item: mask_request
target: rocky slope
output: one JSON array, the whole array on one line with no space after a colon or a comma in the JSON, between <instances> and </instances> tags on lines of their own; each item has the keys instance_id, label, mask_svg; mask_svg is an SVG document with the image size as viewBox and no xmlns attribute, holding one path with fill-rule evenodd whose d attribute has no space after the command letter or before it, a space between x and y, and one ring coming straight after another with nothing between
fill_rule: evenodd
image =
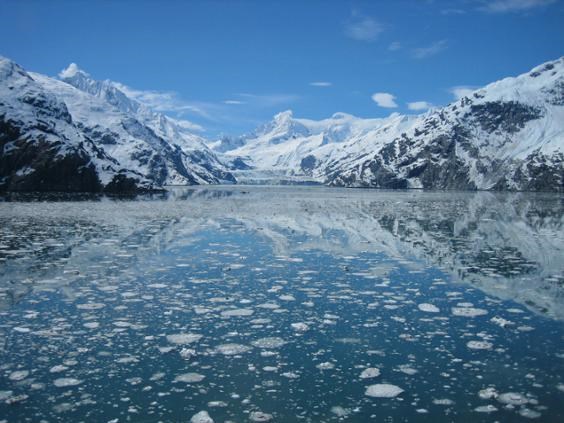
<instances>
[{"instance_id":1,"label":"rocky slope","mask_svg":"<svg viewBox=\"0 0 564 423\"><path fill-rule=\"evenodd\" d=\"M94 81L73 65L62 74L64 82L35 73L29 73L8 59L0 58L0 190L19 191L85 191L89 192L110 191L120 192L158 189L167 184L194 184L217 183L225 181L234 182L234 178L217 158L197 136L192 136L173 120L153 112L125 95L109 82Z\"/></svg>"},{"instance_id":2,"label":"rocky slope","mask_svg":"<svg viewBox=\"0 0 564 423\"><path fill-rule=\"evenodd\" d=\"M356 187L451 189L564 191L564 58L535 67L529 73L495 82L443 108L431 110L419 116L405 116L394 114L384 119L362 119L340 113L321 121L294 118L290 111L276 115L272 122L241 138L212 145L232 158L237 158L253 168L254 178L261 174L313 180L330 185ZM240 172L241 179L246 172Z\"/></svg>"}]
</instances>

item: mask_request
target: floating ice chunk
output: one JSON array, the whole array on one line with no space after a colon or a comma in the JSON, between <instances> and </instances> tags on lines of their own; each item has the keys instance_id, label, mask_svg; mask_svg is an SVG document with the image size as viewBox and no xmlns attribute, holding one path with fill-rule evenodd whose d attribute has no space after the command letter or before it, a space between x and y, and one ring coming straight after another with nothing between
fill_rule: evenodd
<instances>
[{"instance_id":1,"label":"floating ice chunk","mask_svg":"<svg viewBox=\"0 0 564 423\"><path fill-rule=\"evenodd\" d=\"M440 309L434 305L429 303L423 303L418 305L419 310L430 313L439 313L440 311Z\"/></svg>"},{"instance_id":2,"label":"floating ice chunk","mask_svg":"<svg viewBox=\"0 0 564 423\"><path fill-rule=\"evenodd\" d=\"M463 317L475 317L485 315L488 313L487 310L482 309L478 308L468 307L452 307L451 311L453 315Z\"/></svg>"},{"instance_id":3,"label":"floating ice chunk","mask_svg":"<svg viewBox=\"0 0 564 423\"><path fill-rule=\"evenodd\" d=\"M264 337L266 338L261 338L252 342L252 346L253 345L258 348L265 349L274 349L279 348L285 345L287 342L281 338L277 337Z\"/></svg>"},{"instance_id":4,"label":"floating ice chunk","mask_svg":"<svg viewBox=\"0 0 564 423\"><path fill-rule=\"evenodd\" d=\"M522 325L522 326L517 327L517 331L518 330L522 332L526 332L533 331L534 329L534 327L526 325Z\"/></svg>"},{"instance_id":5,"label":"floating ice chunk","mask_svg":"<svg viewBox=\"0 0 564 423\"><path fill-rule=\"evenodd\" d=\"M273 310L280 308L280 307L278 304L274 303L264 303L256 306L256 307L264 309L268 309Z\"/></svg>"},{"instance_id":6,"label":"floating ice chunk","mask_svg":"<svg viewBox=\"0 0 564 423\"><path fill-rule=\"evenodd\" d=\"M85 303L83 304L79 304L76 306L78 309L85 310L96 310L105 307L105 305L101 303Z\"/></svg>"},{"instance_id":7,"label":"floating ice chunk","mask_svg":"<svg viewBox=\"0 0 564 423\"><path fill-rule=\"evenodd\" d=\"M7 390L5 391L0 391L0 401L3 401L13 395L13 391Z\"/></svg>"},{"instance_id":8,"label":"floating ice chunk","mask_svg":"<svg viewBox=\"0 0 564 423\"><path fill-rule=\"evenodd\" d=\"M478 394L480 398L485 399L489 399L496 398L498 395L497 391L492 387L488 387L488 388L481 390L480 390Z\"/></svg>"},{"instance_id":9,"label":"floating ice chunk","mask_svg":"<svg viewBox=\"0 0 564 423\"><path fill-rule=\"evenodd\" d=\"M295 301L295 297L291 295L285 294L287 295L281 295L279 298L280 300L285 301Z\"/></svg>"},{"instance_id":10,"label":"floating ice chunk","mask_svg":"<svg viewBox=\"0 0 564 423\"><path fill-rule=\"evenodd\" d=\"M56 365L52 367L51 367L49 371L51 373L57 373L62 372L68 369L68 367L63 365Z\"/></svg>"},{"instance_id":11,"label":"floating ice chunk","mask_svg":"<svg viewBox=\"0 0 564 423\"><path fill-rule=\"evenodd\" d=\"M9 405L17 403L24 401L29 398L29 396L25 394L21 394L19 395L11 396L5 400L5 403Z\"/></svg>"},{"instance_id":12,"label":"floating ice chunk","mask_svg":"<svg viewBox=\"0 0 564 423\"><path fill-rule=\"evenodd\" d=\"M298 374L295 372L285 372L281 374L281 375L289 379L295 379L299 378L299 374Z\"/></svg>"},{"instance_id":13,"label":"floating ice chunk","mask_svg":"<svg viewBox=\"0 0 564 423\"><path fill-rule=\"evenodd\" d=\"M147 285L150 288L160 289L168 287L166 286L168 285L161 283L155 283Z\"/></svg>"},{"instance_id":14,"label":"floating ice chunk","mask_svg":"<svg viewBox=\"0 0 564 423\"><path fill-rule=\"evenodd\" d=\"M534 419L541 417L541 413L537 411L529 409L529 408L524 407L519 410L519 414L523 417L527 418Z\"/></svg>"},{"instance_id":15,"label":"floating ice chunk","mask_svg":"<svg viewBox=\"0 0 564 423\"><path fill-rule=\"evenodd\" d=\"M297 322L299 323L292 323L291 325L292 329L293 329L298 332L305 332L309 330L309 326L306 324L302 322Z\"/></svg>"},{"instance_id":16,"label":"floating ice chunk","mask_svg":"<svg viewBox=\"0 0 564 423\"><path fill-rule=\"evenodd\" d=\"M229 404L223 401L211 401L207 403L207 406L211 408L216 408L221 407L221 408L229 406L227 405Z\"/></svg>"},{"instance_id":17,"label":"floating ice chunk","mask_svg":"<svg viewBox=\"0 0 564 423\"><path fill-rule=\"evenodd\" d=\"M24 379L29 375L29 371L25 370L18 370L20 371L15 371L11 372L9 376L8 375L9 380L16 381L20 381Z\"/></svg>"},{"instance_id":18,"label":"floating ice chunk","mask_svg":"<svg viewBox=\"0 0 564 423\"><path fill-rule=\"evenodd\" d=\"M181 357L187 360L188 360L195 356L196 354L196 350L188 348L182 348L179 353Z\"/></svg>"},{"instance_id":19,"label":"floating ice chunk","mask_svg":"<svg viewBox=\"0 0 564 423\"><path fill-rule=\"evenodd\" d=\"M181 345L197 342L202 338L202 335L198 334L190 333L181 333L179 334L167 335L167 340L171 343Z\"/></svg>"},{"instance_id":20,"label":"floating ice chunk","mask_svg":"<svg viewBox=\"0 0 564 423\"><path fill-rule=\"evenodd\" d=\"M557 389L563 392L564 392L564 385L563 383L560 383L557 385Z\"/></svg>"},{"instance_id":21,"label":"floating ice chunk","mask_svg":"<svg viewBox=\"0 0 564 423\"><path fill-rule=\"evenodd\" d=\"M84 323L83 326L89 329L95 329L99 327L99 323L97 322L86 322L88 323Z\"/></svg>"},{"instance_id":22,"label":"floating ice chunk","mask_svg":"<svg viewBox=\"0 0 564 423\"><path fill-rule=\"evenodd\" d=\"M369 367L371 368L367 368L362 371L359 377L362 379L374 378L379 376L380 374L380 370L377 368Z\"/></svg>"},{"instance_id":23,"label":"floating ice chunk","mask_svg":"<svg viewBox=\"0 0 564 423\"><path fill-rule=\"evenodd\" d=\"M450 399L445 398L443 399L435 399L433 400L433 404L437 405L441 405L445 406L454 405L454 401Z\"/></svg>"},{"instance_id":24,"label":"floating ice chunk","mask_svg":"<svg viewBox=\"0 0 564 423\"><path fill-rule=\"evenodd\" d=\"M416 374L419 371L409 366L404 364L405 365L402 365L398 366L398 370L403 373L411 376Z\"/></svg>"},{"instance_id":25,"label":"floating ice chunk","mask_svg":"<svg viewBox=\"0 0 564 423\"><path fill-rule=\"evenodd\" d=\"M493 344L489 342L485 341L470 341L468 342L467 343L467 347L474 350L490 350L493 346Z\"/></svg>"},{"instance_id":26,"label":"floating ice chunk","mask_svg":"<svg viewBox=\"0 0 564 423\"><path fill-rule=\"evenodd\" d=\"M381 398L391 398L395 397L405 391L398 386L391 384L375 384L367 387L366 390L365 395L370 397Z\"/></svg>"},{"instance_id":27,"label":"floating ice chunk","mask_svg":"<svg viewBox=\"0 0 564 423\"><path fill-rule=\"evenodd\" d=\"M226 356L237 355L244 353L245 353L251 350L251 347L245 345L233 343L228 343L230 344L225 344L219 345L216 349L218 352Z\"/></svg>"},{"instance_id":28,"label":"floating ice chunk","mask_svg":"<svg viewBox=\"0 0 564 423\"><path fill-rule=\"evenodd\" d=\"M490 319L490 321L495 324L503 328L504 328L507 326L514 324L514 323L501 317L497 316L494 317Z\"/></svg>"},{"instance_id":29,"label":"floating ice chunk","mask_svg":"<svg viewBox=\"0 0 564 423\"><path fill-rule=\"evenodd\" d=\"M156 372L158 373L154 373L149 379L151 381L157 381L163 379L165 375L165 373L161 372Z\"/></svg>"},{"instance_id":30,"label":"floating ice chunk","mask_svg":"<svg viewBox=\"0 0 564 423\"><path fill-rule=\"evenodd\" d=\"M270 414L259 411L255 411L251 412L249 417L251 421L256 422L267 422L272 420L273 416Z\"/></svg>"},{"instance_id":31,"label":"floating ice chunk","mask_svg":"<svg viewBox=\"0 0 564 423\"><path fill-rule=\"evenodd\" d=\"M78 385L82 383L82 381L74 378L59 378L54 381L54 385L57 387L65 387L74 386Z\"/></svg>"},{"instance_id":32,"label":"floating ice chunk","mask_svg":"<svg viewBox=\"0 0 564 423\"><path fill-rule=\"evenodd\" d=\"M193 415L190 420L190 423L214 423L214 421L210 416L207 411L203 410Z\"/></svg>"},{"instance_id":33,"label":"floating ice chunk","mask_svg":"<svg viewBox=\"0 0 564 423\"><path fill-rule=\"evenodd\" d=\"M182 374L175 377L174 382L193 383L201 382L201 381L205 379L205 376L197 373L190 372L188 373Z\"/></svg>"},{"instance_id":34,"label":"floating ice chunk","mask_svg":"<svg viewBox=\"0 0 564 423\"><path fill-rule=\"evenodd\" d=\"M315 367L321 370L329 370L334 368L335 366L333 363L329 362L324 362L319 364Z\"/></svg>"},{"instance_id":35,"label":"floating ice chunk","mask_svg":"<svg viewBox=\"0 0 564 423\"><path fill-rule=\"evenodd\" d=\"M500 403L506 404L517 405L523 405L528 403L529 401L523 394L511 392L506 392L508 393L503 393L498 396L497 399Z\"/></svg>"},{"instance_id":36,"label":"floating ice chunk","mask_svg":"<svg viewBox=\"0 0 564 423\"><path fill-rule=\"evenodd\" d=\"M346 409L340 406L333 406L330 411L334 414L339 417L345 417L349 415L350 413L350 409Z\"/></svg>"},{"instance_id":37,"label":"floating ice chunk","mask_svg":"<svg viewBox=\"0 0 564 423\"><path fill-rule=\"evenodd\" d=\"M21 333L29 333L31 330L29 328L25 327L15 327L12 329L16 332Z\"/></svg>"},{"instance_id":38,"label":"floating ice chunk","mask_svg":"<svg viewBox=\"0 0 564 423\"><path fill-rule=\"evenodd\" d=\"M247 308L243 308L239 309L235 309L227 310L221 312L221 316L226 317L243 317L252 315L254 312L254 310Z\"/></svg>"},{"instance_id":39,"label":"floating ice chunk","mask_svg":"<svg viewBox=\"0 0 564 423\"><path fill-rule=\"evenodd\" d=\"M498 410L495 406L491 405L487 405L483 406L479 406L474 409L474 411L481 413L490 413L498 411Z\"/></svg>"}]
</instances>

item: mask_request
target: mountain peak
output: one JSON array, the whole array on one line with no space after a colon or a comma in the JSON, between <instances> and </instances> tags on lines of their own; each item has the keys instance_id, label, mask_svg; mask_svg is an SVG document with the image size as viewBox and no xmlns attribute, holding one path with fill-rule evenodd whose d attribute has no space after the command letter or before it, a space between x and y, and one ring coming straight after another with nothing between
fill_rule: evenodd
<instances>
[{"instance_id":1,"label":"mountain peak","mask_svg":"<svg viewBox=\"0 0 564 423\"><path fill-rule=\"evenodd\" d=\"M289 120L293 118L293 114L292 110L286 110L275 115L274 117L274 121L277 122L283 122Z\"/></svg>"},{"instance_id":2,"label":"mountain peak","mask_svg":"<svg viewBox=\"0 0 564 423\"><path fill-rule=\"evenodd\" d=\"M84 71L80 69L76 63L72 62L67 68L62 70L59 74L59 78L64 79L72 78L78 75L78 74L82 75L86 77L90 77L90 75Z\"/></svg>"}]
</instances>

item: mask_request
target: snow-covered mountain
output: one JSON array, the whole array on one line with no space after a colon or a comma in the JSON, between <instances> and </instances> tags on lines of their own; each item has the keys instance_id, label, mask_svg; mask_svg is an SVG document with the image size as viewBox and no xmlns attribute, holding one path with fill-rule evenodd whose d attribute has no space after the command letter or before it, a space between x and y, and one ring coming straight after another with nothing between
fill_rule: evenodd
<instances>
[{"instance_id":1,"label":"snow-covered mountain","mask_svg":"<svg viewBox=\"0 0 564 423\"><path fill-rule=\"evenodd\" d=\"M72 63L57 79L26 71L8 59L0 58L0 190L118 191L156 188L171 184L182 185L239 182L321 183L332 186L406 188L564 191L564 58L538 66L528 73L493 83L443 108L432 109L422 115L393 115L379 119L364 119L341 113L319 121L295 118L291 111L282 112L250 134L211 142L193 132L193 125L155 112L129 95L123 85L110 81L96 81Z\"/></svg>"},{"instance_id":2,"label":"snow-covered mountain","mask_svg":"<svg viewBox=\"0 0 564 423\"><path fill-rule=\"evenodd\" d=\"M62 81L26 71L8 59L0 58L0 190L121 191L155 189L167 184L204 184L235 180L200 137L189 132L181 123L150 110L118 89L115 83L95 81L73 64L60 74Z\"/></svg>"},{"instance_id":3,"label":"snow-covered mountain","mask_svg":"<svg viewBox=\"0 0 564 423\"><path fill-rule=\"evenodd\" d=\"M419 116L404 116L395 114L383 119L362 119L340 113L321 121L294 118L291 111L280 113L270 122L249 135L239 138L236 143L218 143L211 145L216 149L253 167L253 171L238 171L238 179L275 178L309 179L330 185L358 187L564 191L564 57L537 67L526 74L493 83L443 108L433 109Z\"/></svg>"}]
</instances>

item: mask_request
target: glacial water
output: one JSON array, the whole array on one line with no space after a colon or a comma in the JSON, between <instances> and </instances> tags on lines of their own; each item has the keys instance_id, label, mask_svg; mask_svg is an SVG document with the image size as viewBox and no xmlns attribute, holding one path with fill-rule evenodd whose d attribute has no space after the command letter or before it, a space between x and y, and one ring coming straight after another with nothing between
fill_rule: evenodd
<instances>
[{"instance_id":1,"label":"glacial water","mask_svg":"<svg viewBox=\"0 0 564 423\"><path fill-rule=\"evenodd\" d=\"M306 422L336 421L423 422L564 422L564 197L560 195L351 190L310 187L249 187L173 188L169 194L134 198L54 196L8 196L0 204L0 422L200 422L251 421Z\"/></svg>"}]
</instances>

